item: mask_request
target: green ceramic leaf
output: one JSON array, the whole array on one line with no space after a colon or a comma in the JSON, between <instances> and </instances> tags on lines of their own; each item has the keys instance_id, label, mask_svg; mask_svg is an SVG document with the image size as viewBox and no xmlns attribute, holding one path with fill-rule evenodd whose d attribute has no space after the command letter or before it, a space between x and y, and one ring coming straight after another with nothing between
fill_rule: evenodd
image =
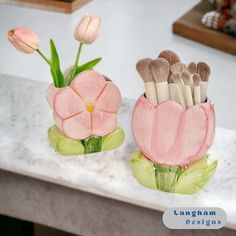
<instances>
[{"instance_id":1,"label":"green ceramic leaf","mask_svg":"<svg viewBox=\"0 0 236 236\"><path fill-rule=\"evenodd\" d=\"M194 163L186 169L183 172L180 176L177 183L175 187L175 192L177 193L188 194L192 194L197 192L210 180L213 175L215 171L217 166L217 162L216 160L212 160L208 158L204 158Z\"/></svg>"},{"instance_id":2,"label":"green ceramic leaf","mask_svg":"<svg viewBox=\"0 0 236 236\"><path fill-rule=\"evenodd\" d=\"M54 79L55 86L58 87L64 87L64 77L62 71L61 73L59 57L57 51L57 50L54 43L52 39L50 39L51 58L51 72Z\"/></svg>"},{"instance_id":3,"label":"green ceramic leaf","mask_svg":"<svg viewBox=\"0 0 236 236\"><path fill-rule=\"evenodd\" d=\"M84 140L82 140L83 146L84 144L85 154L97 152L100 152L102 147L102 137L96 136L92 136Z\"/></svg>"},{"instance_id":4,"label":"green ceramic leaf","mask_svg":"<svg viewBox=\"0 0 236 236\"><path fill-rule=\"evenodd\" d=\"M170 167L153 163L149 160L139 151L135 151L132 156L131 165L132 172L134 176L138 181L138 182L144 186L152 189L156 189L167 192L172 192L184 194L192 194L197 192L210 180L214 173L216 169L217 165L217 161L212 159L207 156L204 157L200 160L192 164L192 165L185 169L175 166Z\"/></svg>"},{"instance_id":5,"label":"green ceramic leaf","mask_svg":"<svg viewBox=\"0 0 236 236\"><path fill-rule=\"evenodd\" d=\"M50 143L57 151L57 146L58 142L64 138L64 136L62 132L54 125L55 126L50 127L48 130L48 135L50 142Z\"/></svg>"},{"instance_id":6,"label":"green ceramic leaf","mask_svg":"<svg viewBox=\"0 0 236 236\"><path fill-rule=\"evenodd\" d=\"M80 140L78 141L65 137L60 141L59 142L57 146L57 149L61 154L66 155L79 155L84 154L84 147Z\"/></svg>"},{"instance_id":7,"label":"green ceramic leaf","mask_svg":"<svg viewBox=\"0 0 236 236\"><path fill-rule=\"evenodd\" d=\"M124 132L121 128L117 127L113 132L107 135L103 136L102 141L102 151L105 151L115 149L119 147L124 141L125 137L125 133Z\"/></svg>"},{"instance_id":8,"label":"green ceramic leaf","mask_svg":"<svg viewBox=\"0 0 236 236\"><path fill-rule=\"evenodd\" d=\"M157 187L159 190L167 192L173 192L175 185L178 179L180 174L182 173L182 169L176 166L171 166L173 167L162 165L156 164L154 165L155 169L155 175Z\"/></svg>"},{"instance_id":9,"label":"green ceramic leaf","mask_svg":"<svg viewBox=\"0 0 236 236\"><path fill-rule=\"evenodd\" d=\"M155 176L155 169L154 164L150 161L138 150L133 153L131 163L131 169L133 174L136 178L140 184L148 188L157 190L157 188Z\"/></svg>"}]
</instances>

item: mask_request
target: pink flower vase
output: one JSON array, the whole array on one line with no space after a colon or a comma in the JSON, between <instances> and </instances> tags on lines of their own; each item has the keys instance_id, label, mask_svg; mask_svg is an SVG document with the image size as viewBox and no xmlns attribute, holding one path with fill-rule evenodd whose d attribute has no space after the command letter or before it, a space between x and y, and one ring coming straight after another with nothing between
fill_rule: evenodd
<instances>
[{"instance_id":1,"label":"pink flower vase","mask_svg":"<svg viewBox=\"0 0 236 236\"><path fill-rule=\"evenodd\" d=\"M72 83L68 86L61 88L57 88L53 85L50 85L47 91L47 99L50 106L53 111L56 127L51 127L51 131L49 128L49 138L55 149L65 155L76 154L81 154L112 149L120 146L124 139L124 134L121 128L117 128L117 113L121 105L121 95L119 90L115 84L111 81L107 81L104 76L93 70L89 70L81 73L73 79ZM56 136L54 130L61 138L61 140ZM110 147L107 147L106 142L109 142ZM115 142L119 137L119 143ZM123 138L120 137L121 134Z\"/></svg>"},{"instance_id":2,"label":"pink flower vase","mask_svg":"<svg viewBox=\"0 0 236 236\"><path fill-rule=\"evenodd\" d=\"M134 107L132 121L132 128L135 139L141 151L137 151L133 154L132 165L133 173L140 183L147 187L164 191L170 192L189 193L193 193L199 190L209 180L216 168L217 162L209 159L206 154L213 142L215 131L215 114L213 104L208 100L204 103L193 106L185 111L181 105L173 101L169 100L157 105L150 103L142 94L137 101ZM188 180L196 174L196 178L190 184ZM150 169L149 173L147 170L148 165ZM199 174L202 175L199 180ZM147 175L145 176L144 171Z\"/></svg>"}]
</instances>

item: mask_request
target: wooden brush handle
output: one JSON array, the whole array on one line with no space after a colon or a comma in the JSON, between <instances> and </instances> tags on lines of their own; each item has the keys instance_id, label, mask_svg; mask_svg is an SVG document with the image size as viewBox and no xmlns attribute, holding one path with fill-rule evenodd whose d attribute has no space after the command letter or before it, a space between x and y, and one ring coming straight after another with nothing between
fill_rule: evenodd
<instances>
[{"instance_id":1,"label":"wooden brush handle","mask_svg":"<svg viewBox=\"0 0 236 236\"><path fill-rule=\"evenodd\" d=\"M194 104L200 104L201 102L201 90L200 86L194 86Z\"/></svg>"},{"instance_id":2,"label":"wooden brush handle","mask_svg":"<svg viewBox=\"0 0 236 236\"><path fill-rule=\"evenodd\" d=\"M155 105L158 104L156 91L155 82L147 82L149 83L145 83L145 93L148 100Z\"/></svg>"},{"instance_id":3,"label":"wooden brush handle","mask_svg":"<svg viewBox=\"0 0 236 236\"><path fill-rule=\"evenodd\" d=\"M163 82L156 82L156 88L158 101L159 103L169 100L169 90L167 81Z\"/></svg>"},{"instance_id":4,"label":"wooden brush handle","mask_svg":"<svg viewBox=\"0 0 236 236\"><path fill-rule=\"evenodd\" d=\"M187 108L191 108L189 107L193 106L193 101L191 89L190 85L185 85L184 87L185 93L185 97Z\"/></svg>"},{"instance_id":5,"label":"wooden brush handle","mask_svg":"<svg viewBox=\"0 0 236 236\"><path fill-rule=\"evenodd\" d=\"M179 100L175 84L173 83L171 84L169 84L169 91L170 99L178 103L179 103Z\"/></svg>"}]
</instances>

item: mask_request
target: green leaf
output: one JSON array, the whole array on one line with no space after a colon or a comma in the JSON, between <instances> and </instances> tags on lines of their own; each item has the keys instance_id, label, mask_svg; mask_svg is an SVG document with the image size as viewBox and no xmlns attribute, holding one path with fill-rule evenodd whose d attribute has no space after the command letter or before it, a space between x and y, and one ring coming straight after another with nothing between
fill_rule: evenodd
<instances>
[{"instance_id":1,"label":"green leaf","mask_svg":"<svg viewBox=\"0 0 236 236\"><path fill-rule=\"evenodd\" d=\"M70 138L66 137L65 137L60 141L59 142L57 146L59 152L64 155L79 155L84 154L84 147L81 141L74 140Z\"/></svg>"},{"instance_id":2,"label":"green leaf","mask_svg":"<svg viewBox=\"0 0 236 236\"><path fill-rule=\"evenodd\" d=\"M207 158L202 158L201 160L197 161L189 166L188 168L184 170L182 174L181 174L175 187L175 192L177 193L188 194L192 194L198 192L211 178L215 172L217 165L217 161L213 159Z\"/></svg>"},{"instance_id":3,"label":"green leaf","mask_svg":"<svg viewBox=\"0 0 236 236\"><path fill-rule=\"evenodd\" d=\"M95 67L102 59L103 58L97 58L95 59L90 61L82 65L77 67L76 71L76 75L84 71L89 70Z\"/></svg>"},{"instance_id":4,"label":"green leaf","mask_svg":"<svg viewBox=\"0 0 236 236\"><path fill-rule=\"evenodd\" d=\"M84 152L85 154L97 152L100 152L102 147L102 137L96 136L92 136L86 139L80 141L83 143L85 149Z\"/></svg>"},{"instance_id":5,"label":"green leaf","mask_svg":"<svg viewBox=\"0 0 236 236\"><path fill-rule=\"evenodd\" d=\"M64 77L62 72L60 68L60 63L58 54L54 43L52 39L50 39L51 58L51 73L54 79L55 86L58 87L64 87Z\"/></svg>"},{"instance_id":6,"label":"green leaf","mask_svg":"<svg viewBox=\"0 0 236 236\"><path fill-rule=\"evenodd\" d=\"M124 132L121 128L117 127L113 132L109 134L102 137L102 151L105 151L115 149L119 147L124 141L125 137L125 133Z\"/></svg>"},{"instance_id":7,"label":"green leaf","mask_svg":"<svg viewBox=\"0 0 236 236\"><path fill-rule=\"evenodd\" d=\"M64 137L63 133L54 125L55 126L50 127L48 130L48 135L50 143L53 147L57 150L58 141L59 143Z\"/></svg>"},{"instance_id":8,"label":"green leaf","mask_svg":"<svg viewBox=\"0 0 236 236\"><path fill-rule=\"evenodd\" d=\"M131 165L131 169L134 176L138 181L140 184L148 188L156 190L157 188L155 176L155 168L153 163L149 160L138 150L136 150L132 155Z\"/></svg>"}]
</instances>

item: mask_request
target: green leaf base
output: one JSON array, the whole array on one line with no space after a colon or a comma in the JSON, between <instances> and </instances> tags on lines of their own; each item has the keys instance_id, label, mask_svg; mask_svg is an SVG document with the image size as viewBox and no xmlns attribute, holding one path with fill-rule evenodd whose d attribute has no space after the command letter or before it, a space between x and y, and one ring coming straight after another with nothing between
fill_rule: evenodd
<instances>
[{"instance_id":1,"label":"green leaf base","mask_svg":"<svg viewBox=\"0 0 236 236\"><path fill-rule=\"evenodd\" d=\"M48 129L48 137L51 145L55 150L56 151L63 155L68 155L66 156L75 155L79 155L97 152L104 151L106 151L118 148L123 143L125 138L125 134L123 130L119 127L118 127L111 133L102 137L96 136L90 136L89 138L82 140L75 140L70 138L66 136L54 125Z\"/></svg>"},{"instance_id":2,"label":"green leaf base","mask_svg":"<svg viewBox=\"0 0 236 236\"><path fill-rule=\"evenodd\" d=\"M142 185L150 189L183 194L193 194L197 192L207 184L214 174L218 163L218 161L211 158L207 155L203 156L201 160L195 162L188 167L184 169L180 167L176 166L168 166L156 164L152 162L143 155L141 151L137 150L132 153L131 168L134 176L138 181Z\"/></svg>"}]
</instances>

